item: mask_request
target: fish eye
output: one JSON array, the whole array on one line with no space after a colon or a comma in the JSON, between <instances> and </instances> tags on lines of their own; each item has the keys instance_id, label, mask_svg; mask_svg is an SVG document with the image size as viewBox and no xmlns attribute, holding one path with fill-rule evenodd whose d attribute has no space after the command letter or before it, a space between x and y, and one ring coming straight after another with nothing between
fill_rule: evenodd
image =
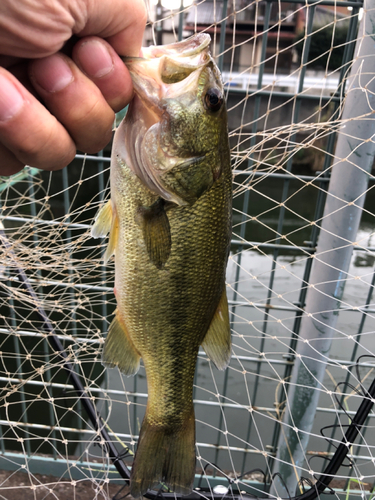
<instances>
[{"instance_id":1,"label":"fish eye","mask_svg":"<svg viewBox=\"0 0 375 500\"><path fill-rule=\"evenodd\" d=\"M214 88L209 88L205 96L205 104L208 109L212 111L218 111L221 107L223 103L223 97L221 93L218 89Z\"/></svg>"}]
</instances>

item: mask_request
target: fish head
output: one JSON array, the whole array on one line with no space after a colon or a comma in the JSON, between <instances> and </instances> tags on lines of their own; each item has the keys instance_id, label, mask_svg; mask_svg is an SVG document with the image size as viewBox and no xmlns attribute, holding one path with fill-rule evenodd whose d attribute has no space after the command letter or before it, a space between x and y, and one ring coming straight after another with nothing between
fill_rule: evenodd
<instances>
[{"instance_id":1,"label":"fish head","mask_svg":"<svg viewBox=\"0 0 375 500\"><path fill-rule=\"evenodd\" d=\"M149 189L166 200L181 205L191 205L207 191L222 174L223 156L228 149L226 109L223 86L220 73L209 51L210 36L205 34L199 34L181 42L164 46L144 48L140 58L126 58L126 63L133 80L135 95L125 120L127 124L124 140L126 144L126 162Z\"/></svg>"}]
</instances>

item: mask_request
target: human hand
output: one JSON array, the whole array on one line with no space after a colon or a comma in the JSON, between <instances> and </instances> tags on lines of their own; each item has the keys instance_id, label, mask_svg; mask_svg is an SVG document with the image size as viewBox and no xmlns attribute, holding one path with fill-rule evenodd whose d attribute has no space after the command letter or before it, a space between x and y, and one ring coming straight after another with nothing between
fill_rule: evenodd
<instances>
[{"instance_id":1,"label":"human hand","mask_svg":"<svg viewBox=\"0 0 375 500\"><path fill-rule=\"evenodd\" d=\"M130 74L118 55L139 55L146 18L146 11L142 0L1 0L0 5L0 175L11 175L22 169L26 164L46 170L61 169L73 159L77 149L87 153L99 152L110 140L114 114L128 104L133 92ZM71 50L67 53L67 40L73 43Z\"/></svg>"}]
</instances>

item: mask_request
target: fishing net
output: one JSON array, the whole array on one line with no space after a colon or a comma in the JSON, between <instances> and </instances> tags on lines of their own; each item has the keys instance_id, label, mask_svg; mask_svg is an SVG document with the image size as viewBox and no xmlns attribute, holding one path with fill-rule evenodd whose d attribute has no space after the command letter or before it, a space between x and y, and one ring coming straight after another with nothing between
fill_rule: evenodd
<instances>
[{"instance_id":1,"label":"fishing net","mask_svg":"<svg viewBox=\"0 0 375 500\"><path fill-rule=\"evenodd\" d=\"M375 224L372 124L375 64L370 50L375 16L370 0L363 10L361 1L278 2L237 0L182 2L165 0L162 5L149 2L145 43L169 43L203 30L212 36L211 48L223 75L227 98L234 187L233 236L227 274L227 284L233 345L232 361L225 372L217 371L202 350L199 354L194 386L197 438L197 495L235 494L288 498L307 493L327 466L331 493L345 492L371 498L375 473L373 413L375 307L373 301L375 250L373 239ZM88 484L88 498L123 498L126 494L126 484L116 469L106 438L117 449L117 460L131 466L147 399L147 387L143 366L136 377L127 378L114 369L105 370L101 363L102 345L115 308L113 261L102 263L106 240L93 240L89 233L97 210L109 196L110 146L96 156L78 154L67 170L46 173L30 167L10 178L1 178L0 344L0 469L13 472L0 477L0 498L13 498L15 488L28 498L65 498L61 485L69 485L70 499L83 494L82 484ZM15 486L10 479L22 471L24 479ZM336 452L343 439L345 452L338 461Z\"/></svg>"}]
</instances>

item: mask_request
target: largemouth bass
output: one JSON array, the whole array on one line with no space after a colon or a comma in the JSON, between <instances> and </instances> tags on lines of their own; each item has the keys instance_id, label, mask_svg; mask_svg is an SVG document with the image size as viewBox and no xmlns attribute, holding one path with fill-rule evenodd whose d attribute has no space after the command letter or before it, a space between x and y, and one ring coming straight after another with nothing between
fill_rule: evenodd
<instances>
[{"instance_id":1,"label":"largemouth bass","mask_svg":"<svg viewBox=\"0 0 375 500\"><path fill-rule=\"evenodd\" d=\"M163 481L173 492L184 494L191 492L195 470L195 421L192 395L194 374L199 346L203 348L218 369L225 369L230 360L231 344L225 277L231 232L231 206L232 184L227 126L227 115L221 78L218 69L209 52L210 35L200 34L178 43L145 48L141 58L128 58L126 62L133 79L135 94L124 120L116 131L111 162L111 200L100 210L92 231L93 237L103 237L110 231L105 260L115 253L115 290L117 305L115 317L110 326L103 352L103 363L109 367L118 367L125 375L134 375L138 370L142 357L147 377L148 400L131 475L131 495L137 498Z\"/></svg>"}]
</instances>

